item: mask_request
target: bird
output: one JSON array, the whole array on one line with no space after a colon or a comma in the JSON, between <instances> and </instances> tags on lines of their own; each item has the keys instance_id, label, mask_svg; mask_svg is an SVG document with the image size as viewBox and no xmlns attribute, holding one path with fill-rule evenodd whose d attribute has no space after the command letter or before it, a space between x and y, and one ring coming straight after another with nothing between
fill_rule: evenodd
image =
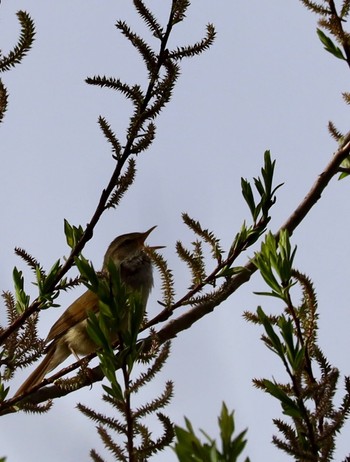
<instances>
[{"instance_id":1,"label":"bird","mask_svg":"<svg viewBox=\"0 0 350 462\"><path fill-rule=\"evenodd\" d=\"M87 332L88 312L98 313L99 307L99 298L94 292L87 290L68 307L51 328L45 341L46 345L46 356L15 393L14 398L21 395L40 383L46 375L68 358L72 354L77 358L95 352L97 347ZM104 256L102 273L108 274L107 265L112 260L114 264L119 270L122 283L130 290L141 293L141 301L145 310L149 294L153 286L152 262L150 258L145 252L145 241L149 235L157 226L154 226L145 232L136 232L120 235L111 242ZM150 248L157 249L164 246L154 246Z\"/></svg>"}]
</instances>

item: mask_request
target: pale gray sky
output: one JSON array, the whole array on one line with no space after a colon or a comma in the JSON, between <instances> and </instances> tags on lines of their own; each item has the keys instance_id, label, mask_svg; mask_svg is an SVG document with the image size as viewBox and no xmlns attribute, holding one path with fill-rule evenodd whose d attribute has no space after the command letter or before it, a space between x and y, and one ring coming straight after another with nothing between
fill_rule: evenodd
<instances>
[{"instance_id":1,"label":"pale gray sky","mask_svg":"<svg viewBox=\"0 0 350 462\"><path fill-rule=\"evenodd\" d=\"M297 0L235 0L193 0L187 19L173 36L172 44L178 46L195 42L203 36L206 23L213 22L217 30L217 39L212 49L203 55L183 63L183 70L172 101L157 120L157 138L150 150L139 159L136 183L117 211L106 214L97 227L94 240L86 246L85 255L98 267L108 244L116 235L131 231L142 231L157 223L149 243L167 246L163 252L174 272L178 296L189 284L186 269L177 257L174 248L176 239L188 244L194 239L181 222L181 212L185 211L221 237L223 247L227 248L249 213L240 194L240 177L251 178L259 174L266 148L277 161L277 182L285 182L273 211L271 230L277 230L304 196L335 150L337 145L326 132L329 118L343 131L348 131L348 108L342 100L341 91L349 91L348 68L324 51L316 35L316 18ZM19 8L28 11L36 23L37 39L24 62L3 77L10 93L9 108L1 128L2 167L0 171L2 228L0 252L0 286L2 290L12 290L12 266L25 267L12 251L15 246L23 247L49 268L57 258L68 253L63 232L63 218L82 226L89 220L113 166L109 148L96 123L98 115L106 116L121 139L132 107L119 94L85 85L84 78L98 74L118 77L132 84L145 81L146 73L142 61L114 26L117 19L125 19L139 32L149 38L147 31L135 14L131 3L124 0L98 0L54 1L4 0L0 7L0 47L5 53L16 42L19 30L15 13ZM217 418L223 399L236 413L237 429L249 428L247 453L252 460L290 460L270 444L274 429L270 419L280 416L279 408L272 398L253 388L250 380L254 377L285 379L280 363L260 343L261 329L246 324L242 318L243 309L254 310L259 303L268 311L272 303L251 293L266 287L256 274L251 281L219 308L173 342L173 353L157 382L146 390L141 400L152 399L167 378L175 381L175 396L167 411L174 422L183 425L183 415L215 437L217 433ZM321 200L295 233L292 242L298 245L296 266L312 276L318 294L320 318L320 343L330 361L345 374L349 372L348 354L350 342L347 330L349 319L347 296L349 275L347 240L350 225L344 197L349 191L349 181L333 181ZM8 462L37 461L87 460L90 447L102 448L92 423L74 408L77 401L93 406L98 404L102 387L98 385L57 401L52 411L44 416L19 414L1 418L1 455L7 455ZM40 327L43 337L61 312L76 296L73 291L61 296L62 308L43 314ZM350 452L348 428L339 441L338 461ZM149 305L150 315L157 313L160 294L158 280ZM170 1L148 1L164 19ZM174 461L175 457L170 450L152 460ZM26 369L15 378L14 390L28 373ZM27 287L34 296L36 291L27 280Z\"/></svg>"}]
</instances>

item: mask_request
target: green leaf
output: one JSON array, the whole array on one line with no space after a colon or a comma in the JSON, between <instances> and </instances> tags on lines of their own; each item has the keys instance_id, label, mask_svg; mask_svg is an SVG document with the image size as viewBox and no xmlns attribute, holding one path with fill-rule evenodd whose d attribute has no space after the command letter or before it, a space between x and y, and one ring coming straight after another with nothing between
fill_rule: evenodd
<instances>
[{"instance_id":1,"label":"green leaf","mask_svg":"<svg viewBox=\"0 0 350 462\"><path fill-rule=\"evenodd\" d=\"M290 365L294 371L298 371L303 362L305 355L305 351L300 345L297 338L295 338L293 324L291 319L287 319L282 315L279 320L278 325L280 327L281 333L285 342L285 346L286 356ZM297 341L294 344L294 339Z\"/></svg>"},{"instance_id":2,"label":"green leaf","mask_svg":"<svg viewBox=\"0 0 350 462\"><path fill-rule=\"evenodd\" d=\"M74 246L73 229L72 227L66 219L64 219L64 230L68 246L72 248Z\"/></svg>"},{"instance_id":3,"label":"green leaf","mask_svg":"<svg viewBox=\"0 0 350 462\"><path fill-rule=\"evenodd\" d=\"M176 444L173 448L180 462L187 462L191 461L196 462L211 462L218 459L213 458L213 449L216 454L216 449L214 445L202 444L198 437L195 434L192 426L190 421L185 417L186 429L180 428L182 427L175 426L175 433L177 440Z\"/></svg>"},{"instance_id":4,"label":"green leaf","mask_svg":"<svg viewBox=\"0 0 350 462\"><path fill-rule=\"evenodd\" d=\"M91 290L96 293L97 293L99 285L99 279L93 266L88 260L81 255L80 257L76 257L75 259L75 263L80 273L84 278L85 279L84 284Z\"/></svg>"},{"instance_id":5,"label":"green leaf","mask_svg":"<svg viewBox=\"0 0 350 462\"><path fill-rule=\"evenodd\" d=\"M262 182L260 178L254 178L254 183L257 190L261 197L263 197L265 194L265 189Z\"/></svg>"},{"instance_id":6,"label":"green leaf","mask_svg":"<svg viewBox=\"0 0 350 462\"><path fill-rule=\"evenodd\" d=\"M101 320L101 316L96 316L95 312L89 312L87 320L87 332L89 336L97 346L109 350L109 344L108 339L100 324Z\"/></svg>"},{"instance_id":7,"label":"green leaf","mask_svg":"<svg viewBox=\"0 0 350 462\"><path fill-rule=\"evenodd\" d=\"M41 296L44 297L50 292L52 291L53 282L55 281L57 275L61 268L60 260L57 260L53 265L44 279L43 281L41 277L38 280L39 291ZM37 272L37 278L38 276L38 270Z\"/></svg>"},{"instance_id":8,"label":"green leaf","mask_svg":"<svg viewBox=\"0 0 350 462\"><path fill-rule=\"evenodd\" d=\"M335 45L331 39L327 36L326 36L322 30L318 29L317 28L317 33L319 38L324 46L324 49L339 59L346 60L346 59L343 54L341 49Z\"/></svg>"},{"instance_id":9,"label":"green leaf","mask_svg":"<svg viewBox=\"0 0 350 462\"><path fill-rule=\"evenodd\" d=\"M347 169L350 169L350 157L348 157L341 163L340 167ZM340 180L348 176L350 174L346 172L342 172L339 177L338 179Z\"/></svg>"},{"instance_id":10,"label":"green leaf","mask_svg":"<svg viewBox=\"0 0 350 462\"><path fill-rule=\"evenodd\" d=\"M270 231L266 236L265 241L262 243L260 252L255 254L253 262L259 270L264 280L272 290L271 295L286 301L287 294L290 288L294 284L291 279L292 275L292 268L296 250L296 246L292 251L289 239L288 232L285 230L281 230L278 240Z\"/></svg>"},{"instance_id":11,"label":"green leaf","mask_svg":"<svg viewBox=\"0 0 350 462\"><path fill-rule=\"evenodd\" d=\"M2 383L0 383L0 402L4 401L6 398L10 389L10 387L4 387L6 386ZM1 459L0 461L1 462Z\"/></svg>"},{"instance_id":12,"label":"green leaf","mask_svg":"<svg viewBox=\"0 0 350 462\"><path fill-rule=\"evenodd\" d=\"M80 226L78 227L70 225L68 221L64 218L64 230L66 238L67 243L70 248L74 248L76 246L77 242L79 242L84 232L83 228Z\"/></svg>"},{"instance_id":13,"label":"green leaf","mask_svg":"<svg viewBox=\"0 0 350 462\"><path fill-rule=\"evenodd\" d=\"M260 306L257 309L257 314L260 321L263 325L265 329L265 331L272 345L272 349L270 345L267 345L272 351L282 358L284 358L285 353L285 349L278 336L275 332L271 323L269 319Z\"/></svg>"},{"instance_id":14,"label":"green leaf","mask_svg":"<svg viewBox=\"0 0 350 462\"><path fill-rule=\"evenodd\" d=\"M280 401L284 414L293 417L297 418L301 418L302 414L297 404L280 388L278 384L271 382L270 380L264 379L263 382L265 386L267 392L273 396Z\"/></svg>"},{"instance_id":15,"label":"green leaf","mask_svg":"<svg viewBox=\"0 0 350 462\"><path fill-rule=\"evenodd\" d=\"M242 194L248 206L253 217L254 217L256 207L254 198L251 186L249 182L243 178L241 178L241 186Z\"/></svg>"},{"instance_id":16,"label":"green leaf","mask_svg":"<svg viewBox=\"0 0 350 462\"><path fill-rule=\"evenodd\" d=\"M22 271L18 270L15 266L13 272L13 277L15 289L16 307L17 313L21 314L26 310L29 305L30 299L29 294L28 296L24 290L24 280Z\"/></svg>"},{"instance_id":17,"label":"green leaf","mask_svg":"<svg viewBox=\"0 0 350 462\"><path fill-rule=\"evenodd\" d=\"M226 404L223 402L220 416L218 420L219 422L221 440L222 440L223 453L228 454L230 449L231 439L235 429L234 422L234 416L233 418L234 413L229 413Z\"/></svg>"}]
</instances>

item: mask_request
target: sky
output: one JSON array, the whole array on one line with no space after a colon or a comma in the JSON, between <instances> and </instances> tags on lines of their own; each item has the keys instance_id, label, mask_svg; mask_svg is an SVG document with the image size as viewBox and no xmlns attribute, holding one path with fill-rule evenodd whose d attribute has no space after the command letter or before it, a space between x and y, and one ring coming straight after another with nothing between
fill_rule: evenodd
<instances>
[{"instance_id":1,"label":"sky","mask_svg":"<svg viewBox=\"0 0 350 462\"><path fill-rule=\"evenodd\" d=\"M182 64L182 73L171 102L157 119L157 137L151 148L139 157L137 180L117 210L104 214L83 254L99 267L109 242L118 235L159 225L149 238L150 245L166 245L162 252L174 273L178 299L190 283L190 276L174 250L177 239L189 246L194 237L180 219L184 211L217 234L226 250L249 213L240 192L240 177L251 178L259 174L266 148L276 160L276 183L282 183L269 227L275 232L297 206L338 147L326 130L329 119L343 132L348 131L348 110L340 94L349 90L347 66L324 51L316 33L316 18L298 0L239 0L193 1L185 21L175 31L171 43L173 47L194 43L203 37L207 22L214 23L218 36L211 50ZM25 9L36 23L37 39L23 63L2 76L10 94L9 105L1 130L0 206L2 217L0 253L0 290L12 290L12 269L15 265L27 274L26 289L36 297L29 273L13 251L16 246L24 248L48 268L68 251L63 231L63 218L76 225L88 223L114 166L109 147L96 122L99 115L106 117L122 141L132 107L120 94L87 85L84 78L98 74L117 77L132 84L145 83L146 73L141 59L113 25L121 18L154 43L129 1L121 0L60 0L2 0L0 7L0 47L5 54L15 44L19 31L16 10ZM284 308L252 293L267 289L257 273L250 281L216 310L173 340L171 356L156 382L143 391L140 403L153 398L169 378L175 382L175 396L166 411L175 423L182 426L184 415L215 438L217 434L217 418L223 401L235 412L237 429L249 428L246 453L252 460L290 460L269 443L275 431L271 420L281 415L277 402L252 386L252 377L286 379L280 364L260 342L261 328L247 324L241 314L262 304L265 312ZM294 233L292 243L297 246L296 268L312 277L319 298L319 342L330 362L339 368L343 376L349 373L348 353L349 349L347 283L350 275L347 244L350 224L345 198L349 192L349 181L333 181L315 207ZM1 453L11 462L50 460L89 460L88 453L93 446L108 460L91 422L74 408L77 401L98 408L102 385L98 384L56 401L52 410L43 416L26 414L3 416L1 423ZM44 336L65 307L78 295L79 289L60 296L61 307L42 314L39 332ZM148 4L164 23L171 1L150 0ZM158 275L148 307L150 317L159 311L160 285ZM349 425L340 439L335 459L342 460L349 452ZM177 460L170 449L151 460ZM12 382L15 391L29 370L20 371ZM238 262L244 264L252 254L252 250Z\"/></svg>"}]
</instances>

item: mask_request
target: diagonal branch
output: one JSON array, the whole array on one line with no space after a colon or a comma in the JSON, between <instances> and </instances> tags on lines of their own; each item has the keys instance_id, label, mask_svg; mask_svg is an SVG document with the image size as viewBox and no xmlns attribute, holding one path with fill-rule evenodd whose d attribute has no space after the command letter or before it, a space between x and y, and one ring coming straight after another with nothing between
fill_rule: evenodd
<instances>
[{"instance_id":1,"label":"diagonal branch","mask_svg":"<svg viewBox=\"0 0 350 462\"><path fill-rule=\"evenodd\" d=\"M190 310L174 319L169 321L166 325L158 330L157 337L161 343L176 337L180 332L189 328L200 319L211 312L236 291L240 287L247 282L257 269L250 260L244 267L242 271L228 280L219 287L211 298L194 305ZM277 238L282 230L286 229L291 235L322 196L323 192L333 177L337 174L339 166L350 153L350 131L344 138L343 142L321 174L317 178L307 195L276 233ZM60 371L49 379L45 379L38 387L36 391L28 393L28 402L36 404L68 394L71 390L63 390L55 386L45 387L58 378L76 369L80 366L81 361L79 361ZM101 370L98 366L89 371L89 376L79 384L78 389L104 379ZM154 318L158 323L166 321L174 312L175 307L180 307L179 303L175 303L172 308L165 309ZM18 399L10 399L0 405L0 415L17 411L12 407ZM148 337L142 341L145 348L151 345L152 339ZM88 361L96 355L92 353L82 361ZM148 324L156 325L152 319Z\"/></svg>"},{"instance_id":2,"label":"diagonal branch","mask_svg":"<svg viewBox=\"0 0 350 462\"><path fill-rule=\"evenodd\" d=\"M187 329L194 323L211 312L231 295L242 285L248 281L257 268L250 260L243 268L242 272L233 277L219 288L211 299L193 306L193 308L170 322L157 332L162 342L173 338L180 332ZM275 234L277 238L282 230L286 229L291 236L294 231L308 214L312 208L318 201L330 181L338 172L339 167L346 157L350 155L350 131L345 137L344 141L341 146L323 171L317 178L310 190L303 200ZM163 321L171 316L173 311L165 309L156 317L163 320Z\"/></svg>"}]
</instances>

